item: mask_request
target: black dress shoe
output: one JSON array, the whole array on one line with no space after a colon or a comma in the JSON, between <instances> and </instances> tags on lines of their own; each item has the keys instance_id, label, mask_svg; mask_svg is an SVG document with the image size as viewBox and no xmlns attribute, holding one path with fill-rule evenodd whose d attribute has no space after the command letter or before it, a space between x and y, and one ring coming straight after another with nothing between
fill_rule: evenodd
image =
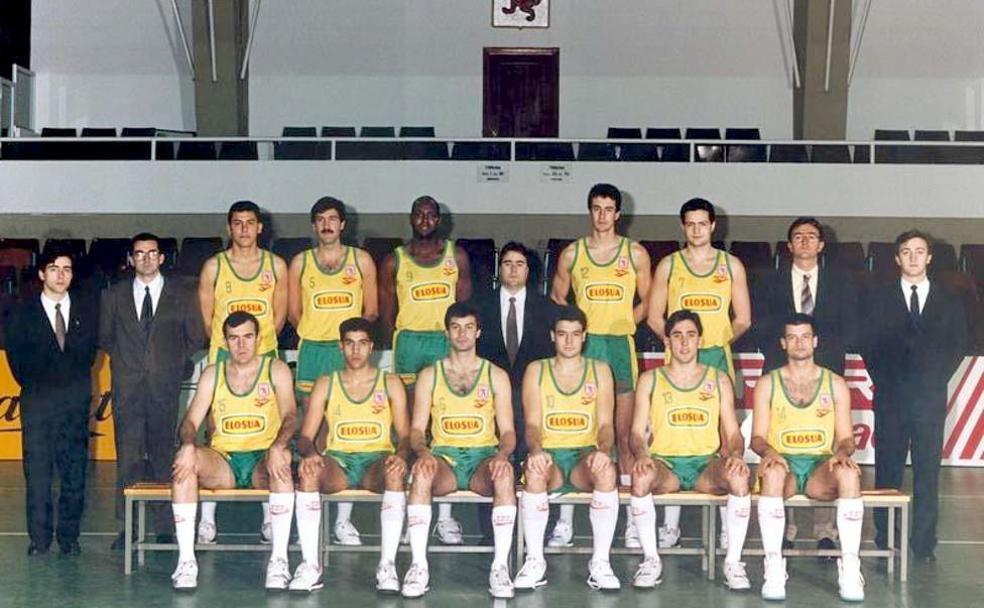
<instances>
[{"instance_id":1,"label":"black dress shoe","mask_svg":"<svg viewBox=\"0 0 984 608\"><path fill-rule=\"evenodd\" d=\"M176 538L174 534L166 533L160 533L156 535L156 542L159 544L176 544Z\"/></svg>"},{"instance_id":2,"label":"black dress shoe","mask_svg":"<svg viewBox=\"0 0 984 608\"><path fill-rule=\"evenodd\" d=\"M49 547L47 546L36 545L34 542L31 542L27 550L27 556L44 555L49 552Z\"/></svg>"},{"instance_id":3,"label":"black dress shoe","mask_svg":"<svg viewBox=\"0 0 984 608\"><path fill-rule=\"evenodd\" d=\"M820 538L817 544L817 550L836 550L837 548L836 542L829 538ZM837 558L833 556L818 556L819 561L831 561Z\"/></svg>"},{"instance_id":4,"label":"black dress shoe","mask_svg":"<svg viewBox=\"0 0 984 608\"><path fill-rule=\"evenodd\" d=\"M111 544L111 550L118 551L124 550L125 546L125 532L120 532Z\"/></svg>"},{"instance_id":5,"label":"black dress shoe","mask_svg":"<svg viewBox=\"0 0 984 608\"><path fill-rule=\"evenodd\" d=\"M62 555L73 556L80 555L81 551L80 545L77 540L74 540L63 543L60 543L60 550Z\"/></svg>"}]
</instances>

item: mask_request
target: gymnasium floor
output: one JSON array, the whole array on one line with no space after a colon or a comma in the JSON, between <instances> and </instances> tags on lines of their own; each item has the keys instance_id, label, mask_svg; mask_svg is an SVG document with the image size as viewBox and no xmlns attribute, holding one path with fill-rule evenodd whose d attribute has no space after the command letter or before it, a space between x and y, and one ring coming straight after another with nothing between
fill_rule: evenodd
<instances>
[{"instance_id":1,"label":"gymnasium floor","mask_svg":"<svg viewBox=\"0 0 984 608\"><path fill-rule=\"evenodd\" d=\"M634 556L613 556L613 566L624 584L620 593L593 592L584 583L588 555L549 556L549 585L535 592L522 594L510 602L492 600L486 593L488 555L435 555L431 557L431 591L420 601L377 595L371 588L377 556L370 554L333 554L324 589L309 596L266 593L262 587L266 556L256 553L200 553L199 589L192 593L174 593L168 583L176 555L169 553L149 553L146 566L127 578L122 574L122 554L108 548L119 528L113 517L113 464L98 463L91 466L80 558L63 558L55 550L47 556L27 558L24 516L24 489L19 462L0 462L0 606L97 606L106 608L127 606L228 607L376 606L455 607L474 601L475 605L512 606L517 608L646 606L651 608L695 606L740 607L764 605L758 594L762 573L761 560L751 557L748 569L753 585L753 592L729 592L718 580L712 583L702 579L698 558L687 556L666 556L663 584L653 591L637 592L629 586L638 558ZM887 579L883 560L868 559L863 567L867 582L865 606L948 607L980 606L984 601L984 512L979 506L984 499L984 469L948 469L943 470L940 539L936 564L912 564L908 584ZM814 558L790 558L786 603L791 606L826 606L840 604L836 589L836 567L833 562L820 563ZM224 505L218 507L219 533L236 533L253 540L260 524L257 505ZM355 519L369 541L377 529L377 514L370 506L356 506ZM456 516L468 527L474 528L473 508L456 507ZM588 534L587 515L579 508L576 521L578 534ZM397 563L402 575L410 556L401 553ZM684 532L696 529L685 509ZM757 529L753 522L749 543L757 545ZM870 487L870 466L865 472L865 487ZM871 538L870 520L865 535ZM300 556L292 554L292 566ZM591 540L581 536L580 544Z\"/></svg>"}]
</instances>

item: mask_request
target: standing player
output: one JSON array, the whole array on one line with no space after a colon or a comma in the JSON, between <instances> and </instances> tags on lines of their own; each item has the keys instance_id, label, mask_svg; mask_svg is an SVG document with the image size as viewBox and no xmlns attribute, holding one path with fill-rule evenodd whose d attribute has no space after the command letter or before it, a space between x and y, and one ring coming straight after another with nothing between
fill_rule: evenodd
<instances>
[{"instance_id":1,"label":"standing player","mask_svg":"<svg viewBox=\"0 0 984 608\"><path fill-rule=\"evenodd\" d=\"M414 200L409 218L412 230L412 239L382 261L380 276L380 308L384 331L392 334L395 371L409 388L413 386L418 372L448 354L448 343L444 328L444 315L451 303L467 301L472 295L471 276L468 255L451 240L444 239L438 234L442 218L439 203L431 196L422 196ZM436 531L442 544L463 544L461 525L451 515L451 504L441 503Z\"/></svg>"},{"instance_id":2,"label":"standing player","mask_svg":"<svg viewBox=\"0 0 984 608\"><path fill-rule=\"evenodd\" d=\"M680 310L670 315L666 322L664 343L671 356L664 367L647 371L640 376L631 437L635 458L633 473L631 506L645 556L634 577L635 587L652 587L661 582L662 565L657 552L656 517L651 495L690 490L718 495L728 494L725 519L728 544L723 570L726 584L732 590L750 589L744 563L740 559L749 521L751 498L749 492L749 469L743 460L744 446L734 409L734 394L730 379L718 368L700 363L697 358L702 338L702 321L694 311ZM648 440L648 433L652 432L652 444Z\"/></svg>"},{"instance_id":3,"label":"standing player","mask_svg":"<svg viewBox=\"0 0 984 608\"><path fill-rule=\"evenodd\" d=\"M698 361L725 371L734 383L735 377L730 344L748 330L751 325L751 306L745 268L735 256L713 247L712 242L716 218L714 206L705 199L695 198L686 202L680 209L681 224L686 240L686 248L661 259L656 266L653 288L649 295L648 324L658 337L665 340L665 318L678 310L685 309L695 311L700 316L704 331ZM660 546L667 547L676 545L680 536L680 507L666 507L664 525L660 529ZM728 538L722 529L722 543Z\"/></svg>"},{"instance_id":4,"label":"standing player","mask_svg":"<svg viewBox=\"0 0 984 608\"><path fill-rule=\"evenodd\" d=\"M277 356L277 335L286 321L288 298L287 283L281 279L287 276L287 268L284 260L269 251L261 249L258 242L263 226L259 207L251 201L238 201L231 206L227 215L227 226L230 237L230 247L205 262L199 276L198 295L200 307L210 345L208 363L213 364L228 357L228 352L223 348L222 329L225 319L233 312L240 311L252 313L259 323L258 352L263 355ZM215 502L203 502L198 532L198 543L213 543L216 537ZM261 528L261 540L271 542L271 527L268 503L263 503L263 524Z\"/></svg>"},{"instance_id":5,"label":"standing player","mask_svg":"<svg viewBox=\"0 0 984 608\"><path fill-rule=\"evenodd\" d=\"M417 382L410 438L411 446L416 455L407 508L408 534L412 552L412 563L404 578L402 593L404 597L420 597L428 590L429 572L426 554L428 531L431 519L431 497L467 489L483 496L493 496L492 522L494 543L494 557L489 577L489 591L495 598L511 598L514 594L508 563L516 512L514 473L510 459L516 443L512 412L510 383L506 371L477 356L476 344L480 329L478 311L470 304L458 302L448 308L445 319L450 348L449 355L421 371ZM432 441L429 449L426 442L428 423Z\"/></svg>"},{"instance_id":6,"label":"standing player","mask_svg":"<svg viewBox=\"0 0 984 608\"><path fill-rule=\"evenodd\" d=\"M290 467L291 457L288 445L296 428L296 408L290 369L285 363L269 355L259 355L257 351L259 324L255 316L243 311L236 311L227 316L222 328L228 356L203 371L195 394L179 430L180 447L175 455L173 468L172 503L179 552L178 565L172 576L174 589L191 589L197 586L198 567L194 552L195 520L199 489L263 488L270 490L272 529L272 551L266 574L266 589L286 590L290 581L287 550L294 504L293 484ZM207 447L197 447L195 441L200 427L207 415L215 428Z\"/></svg>"},{"instance_id":7,"label":"standing player","mask_svg":"<svg viewBox=\"0 0 984 608\"><path fill-rule=\"evenodd\" d=\"M546 563L543 556L544 535L549 513L548 492L577 490L593 492L590 513L594 550L589 565L588 585L595 589L616 590L621 586L610 565L609 556L618 516L617 470L609 456L614 443L613 420L613 381L611 371L606 363L583 357L582 351L587 335L587 320L583 310L569 305L559 310L551 335L555 348L555 357L538 360L528 366L523 381L524 406L529 454L524 466L523 519L527 551L527 557L514 582L516 589L533 589L546 584Z\"/></svg>"},{"instance_id":8,"label":"standing player","mask_svg":"<svg viewBox=\"0 0 984 608\"><path fill-rule=\"evenodd\" d=\"M762 458L757 470L761 483L761 495L758 505L759 522L765 554L762 598L769 600L785 600L786 568L781 552L785 523L784 498L800 492L819 500L837 500L837 527L841 539L842 557L838 561L838 578L840 598L846 601L864 601L864 581L861 574L859 554L864 508L860 492L860 470L851 457L855 448L848 387L843 378L814 362L814 351L818 345L818 335L813 317L800 313L792 313L785 322L780 343L787 356L787 364L760 378L755 388L751 448Z\"/></svg>"},{"instance_id":9,"label":"standing player","mask_svg":"<svg viewBox=\"0 0 984 608\"><path fill-rule=\"evenodd\" d=\"M317 378L310 399L314 407L308 407L298 445L303 458L299 470L300 476L297 494L297 525L303 556L289 587L293 591L312 591L322 586L322 569L320 563L319 530L321 522L321 493L333 493L352 488L362 488L383 494L380 516L381 538L381 555L377 573L377 590L399 592L399 582L394 565L405 511L404 480L409 455L408 434L409 425L405 389L399 378L374 367L370 360L373 349L370 323L363 318L355 317L342 322L339 329L344 368ZM323 456L314 445L323 428L327 430L327 448ZM394 449L393 432L398 441Z\"/></svg>"},{"instance_id":10,"label":"standing player","mask_svg":"<svg viewBox=\"0 0 984 608\"><path fill-rule=\"evenodd\" d=\"M650 257L641 245L617 234L616 227L621 214L622 193L613 185L601 183L592 187L586 199L592 226L591 234L567 246L559 257L550 297L559 305L566 304L569 291L573 288L576 305L586 313L588 321L588 335L584 356L608 363L614 376L615 398L615 431L620 471L626 484L632 468L632 453L629 443L637 368L634 339L637 324L646 319L651 280ZM626 546L638 547L638 539L630 520L626 527ZM562 510L562 519L557 523L573 533L571 522L572 510ZM565 544L571 539L567 538L558 543L551 538L551 544ZM635 295L640 303L633 305Z\"/></svg>"},{"instance_id":11,"label":"standing player","mask_svg":"<svg viewBox=\"0 0 984 608\"><path fill-rule=\"evenodd\" d=\"M342 244L341 237L346 225L345 203L332 197L322 197L312 207L310 213L311 222L318 242L316 247L297 254L290 263L288 318L300 337L296 376L296 384L302 411L306 411L307 401L316 380L344 368L345 364L339 341L339 325L347 319L359 315L371 322L378 316L377 299L376 268L371 256L363 250ZM352 502L339 503L334 533L338 543L344 545L361 545L359 533L350 520Z\"/></svg>"}]
</instances>

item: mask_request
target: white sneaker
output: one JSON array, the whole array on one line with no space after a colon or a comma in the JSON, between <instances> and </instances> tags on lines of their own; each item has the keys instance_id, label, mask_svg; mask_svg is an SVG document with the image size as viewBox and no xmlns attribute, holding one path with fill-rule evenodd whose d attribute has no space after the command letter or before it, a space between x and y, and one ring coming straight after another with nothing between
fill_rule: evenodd
<instances>
[{"instance_id":1,"label":"white sneaker","mask_svg":"<svg viewBox=\"0 0 984 608\"><path fill-rule=\"evenodd\" d=\"M503 599L509 599L515 596L513 583L510 579L508 567L506 564L493 564L489 576L489 592L494 598Z\"/></svg>"},{"instance_id":2,"label":"white sneaker","mask_svg":"<svg viewBox=\"0 0 984 608\"><path fill-rule=\"evenodd\" d=\"M288 590L291 580L291 576L288 562L281 558L271 558L268 563L266 574L265 587L269 590Z\"/></svg>"},{"instance_id":3,"label":"white sneaker","mask_svg":"<svg viewBox=\"0 0 984 608\"><path fill-rule=\"evenodd\" d=\"M781 601L785 599L785 584L787 579L786 566L786 560L780 554L774 553L772 554L767 554L764 559L764 579L761 592L761 597L766 600L774 600Z\"/></svg>"},{"instance_id":4,"label":"white sneaker","mask_svg":"<svg viewBox=\"0 0 984 608\"><path fill-rule=\"evenodd\" d=\"M838 569L838 574L839 594L842 601L859 602L864 601L864 579L860 567L860 560L857 555L845 554L837 561Z\"/></svg>"},{"instance_id":5,"label":"white sneaker","mask_svg":"<svg viewBox=\"0 0 984 608\"><path fill-rule=\"evenodd\" d=\"M591 560L589 563L589 575L587 581L588 586L596 590L619 590L621 586L619 580L615 575L608 561L599 561Z\"/></svg>"},{"instance_id":6,"label":"white sneaker","mask_svg":"<svg viewBox=\"0 0 984 608\"><path fill-rule=\"evenodd\" d=\"M197 544L214 544L216 540L217 531L215 523L210 521L202 520L198 522L197 531Z\"/></svg>"},{"instance_id":7,"label":"white sneaker","mask_svg":"<svg viewBox=\"0 0 984 608\"><path fill-rule=\"evenodd\" d=\"M273 539L272 522L265 522L261 525L260 536L260 542L263 544L271 544Z\"/></svg>"},{"instance_id":8,"label":"white sneaker","mask_svg":"<svg viewBox=\"0 0 984 608\"><path fill-rule=\"evenodd\" d=\"M350 520L338 520L334 526L334 534L337 544L345 546L362 546L360 535L357 529Z\"/></svg>"},{"instance_id":9,"label":"white sneaker","mask_svg":"<svg viewBox=\"0 0 984 608\"><path fill-rule=\"evenodd\" d=\"M661 578L663 569L661 560L658 556L654 558L646 559L640 563L633 577L633 586L637 588L653 588L662 582Z\"/></svg>"},{"instance_id":10,"label":"white sneaker","mask_svg":"<svg viewBox=\"0 0 984 608\"><path fill-rule=\"evenodd\" d=\"M295 570L293 577L290 581L289 586L289 591L303 591L310 592L323 588L322 573L322 568L316 565L306 562L302 562ZM270 574L270 567L268 567L268 582Z\"/></svg>"},{"instance_id":11,"label":"white sneaker","mask_svg":"<svg viewBox=\"0 0 984 608\"><path fill-rule=\"evenodd\" d=\"M732 590L748 590L751 586L746 571L744 562L729 562L725 561L723 567L723 572L726 586Z\"/></svg>"},{"instance_id":12,"label":"white sneaker","mask_svg":"<svg viewBox=\"0 0 984 608\"><path fill-rule=\"evenodd\" d=\"M387 593L400 593L400 584L396 568L394 562L382 562L377 566L376 573L376 587L377 591Z\"/></svg>"},{"instance_id":13,"label":"white sneaker","mask_svg":"<svg viewBox=\"0 0 984 608\"><path fill-rule=\"evenodd\" d=\"M676 527L671 528L664 525L658 528L658 545L660 549L678 546L681 533L680 528Z\"/></svg>"},{"instance_id":14,"label":"white sneaker","mask_svg":"<svg viewBox=\"0 0 984 608\"><path fill-rule=\"evenodd\" d=\"M172 581L172 587L177 590L197 588L198 565L196 560L183 560L178 563L176 568L171 577Z\"/></svg>"},{"instance_id":15,"label":"white sneaker","mask_svg":"<svg viewBox=\"0 0 984 608\"><path fill-rule=\"evenodd\" d=\"M429 589L429 572L427 567L423 565L414 563L406 573L403 582L401 593L403 597L412 598L417 598L423 596Z\"/></svg>"},{"instance_id":16,"label":"white sneaker","mask_svg":"<svg viewBox=\"0 0 984 608\"><path fill-rule=\"evenodd\" d=\"M547 584L546 575L546 562L542 559L527 556L526 560L514 579L513 585L515 589L528 590L533 590Z\"/></svg>"},{"instance_id":17,"label":"white sneaker","mask_svg":"<svg viewBox=\"0 0 984 608\"><path fill-rule=\"evenodd\" d=\"M435 532L440 542L445 545L459 545L463 544L462 528L459 522L453 518L442 520L439 519L435 527Z\"/></svg>"},{"instance_id":18,"label":"white sneaker","mask_svg":"<svg viewBox=\"0 0 984 608\"><path fill-rule=\"evenodd\" d=\"M624 540L624 547L630 549L641 549L641 544L638 531L633 519L630 518L627 522L625 529Z\"/></svg>"},{"instance_id":19,"label":"white sneaker","mask_svg":"<svg viewBox=\"0 0 984 608\"><path fill-rule=\"evenodd\" d=\"M558 519L547 542L547 546L552 547L570 547L573 543L573 526L565 520Z\"/></svg>"}]
</instances>

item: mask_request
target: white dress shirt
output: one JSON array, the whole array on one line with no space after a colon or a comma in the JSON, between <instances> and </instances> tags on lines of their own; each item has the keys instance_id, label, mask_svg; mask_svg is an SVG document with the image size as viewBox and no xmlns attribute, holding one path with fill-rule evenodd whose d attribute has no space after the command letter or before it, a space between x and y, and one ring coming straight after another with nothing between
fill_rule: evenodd
<instances>
[{"instance_id":1,"label":"white dress shirt","mask_svg":"<svg viewBox=\"0 0 984 608\"><path fill-rule=\"evenodd\" d=\"M42 305L50 323L53 332L55 332L55 317L56 313L55 304L61 304L60 309L64 319L66 332L67 333L69 325L71 301L69 294L66 293L62 300L59 302L52 300L43 293L40 296Z\"/></svg>"},{"instance_id":2,"label":"white dress shirt","mask_svg":"<svg viewBox=\"0 0 984 608\"><path fill-rule=\"evenodd\" d=\"M809 275L810 292L815 306L817 301L817 294L819 265L808 271L804 271L794 264L791 267L791 281L794 307L797 313L801 313L802 309L801 302L803 286L805 276Z\"/></svg>"},{"instance_id":3,"label":"white dress shirt","mask_svg":"<svg viewBox=\"0 0 984 608\"><path fill-rule=\"evenodd\" d=\"M906 309L908 310L912 292L911 287L915 284L919 305L919 311L921 315L924 308L930 287L930 281L925 277L920 283L913 283L903 278L899 279L904 298Z\"/></svg>"},{"instance_id":4,"label":"white dress shirt","mask_svg":"<svg viewBox=\"0 0 984 608\"><path fill-rule=\"evenodd\" d=\"M162 274L159 273L150 283L145 283L138 278L134 278L133 283L133 293L134 303L138 320L140 320L140 318L147 286L149 286L152 304L152 312L156 315L158 304L164 283L164 279Z\"/></svg>"},{"instance_id":5,"label":"white dress shirt","mask_svg":"<svg viewBox=\"0 0 984 608\"><path fill-rule=\"evenodd\" d=\"M510 294L506 289L500 289L501 329L504 343L505 343L507 334L507 322L510 304L510 297L515 298L515 302L517 329L517 344L521 344L523 335L524 315L526 292L525 286L514 294Z\"/></svg>"}]
</instances>

